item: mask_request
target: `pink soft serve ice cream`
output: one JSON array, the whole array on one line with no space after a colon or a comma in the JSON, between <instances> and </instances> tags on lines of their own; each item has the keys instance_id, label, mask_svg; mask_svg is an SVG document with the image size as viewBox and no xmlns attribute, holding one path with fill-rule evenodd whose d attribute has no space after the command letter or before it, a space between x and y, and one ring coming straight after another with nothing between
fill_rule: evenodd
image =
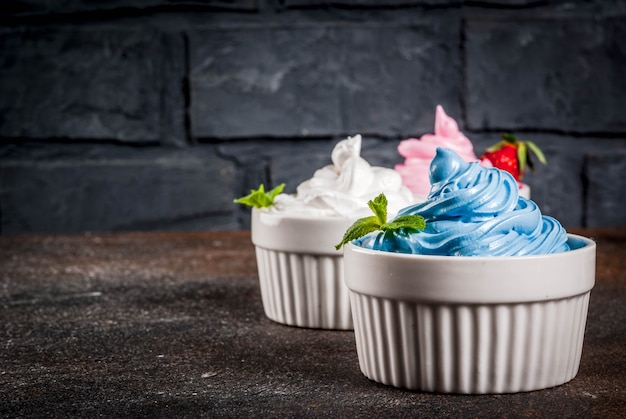
<instances>
[{"instance_id":1,"label":"pink soft serve ice cream","mask_svg":"<svg viewBox=\"0 0 626 419\"><path fill-rule=\"evenodd\" d=\"M459 129L457 122L446 114L442 106L438 105L436 109L434 134L423 134L420 139L412 138L400 142L398 149L399 154L405 158L405 162L395 166L395 170L401 175L404 185L410 189L417 200L424 200L429 193L431 186L429 176L430 163L435 156L438 147L452 149L464 160L468 162L479 161L474 152L472 143Z\"/></svg>"}]
</instances>

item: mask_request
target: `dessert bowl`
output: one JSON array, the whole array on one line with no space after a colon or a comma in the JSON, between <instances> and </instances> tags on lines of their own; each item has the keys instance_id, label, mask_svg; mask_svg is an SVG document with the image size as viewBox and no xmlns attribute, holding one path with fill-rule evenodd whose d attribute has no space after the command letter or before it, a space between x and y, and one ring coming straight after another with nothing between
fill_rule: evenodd
<instances>
[{"instance_id":1,"label":"dessert bowl","mask_svg":"<svg viewBox=\"0 0 626 419\"><path fill-rule=\"evenodd\" d=\"M318 217L291 215L260 210L253 207L251 225L252 242L255 246L263 306L266 316L272 320L287 325L311 328L346 330L353 330L349 293L343 278L344 271L342 251L335 250L335 245L341 240L343 232L355 221L344 217Z\"/></svg>"},{"instance_id":2,"label":"dessert bowl","mask_svg":"<svg viewBox=\"0 0 626 419\"><path fill-rule=\"evenodd\" d=\"M345 280L350 293L359 366L363 374L371 380L396 387L433 392L474 394L522 392L547 388L568 382L577 374L581 357L590 292L595 282L595 241L568 233L567 238L571 251L544 255L491 257L473 256L430 256L370 250L350 243L344 247Z\"/></svg>"}]
</instances>

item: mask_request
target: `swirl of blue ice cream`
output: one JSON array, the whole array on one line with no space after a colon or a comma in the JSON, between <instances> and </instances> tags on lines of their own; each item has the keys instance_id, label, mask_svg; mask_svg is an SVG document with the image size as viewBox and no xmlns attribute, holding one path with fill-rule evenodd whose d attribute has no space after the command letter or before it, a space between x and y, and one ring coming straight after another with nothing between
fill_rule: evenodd
<instances>
[{"instance_id":1,"label":"swirl of blue ice cream","mask_svg":"<svg viewBox=\"0 0 626 419\"><path fill-rule=\"evenodd\" d=\"M543 216L535 203L519 196L517 183L509 173L495 168L486 168L475 162L467 163L450 149L438 148L430 168L431 191L426 202L404 208L398 215L422 215L426 222L426 230L416 233L404 230L371 233L355 241L354 244L370 249L415 254L453 256L503 256L547 254L568 251L567 236L564 229L557 220L548 216Z\"/></svg>"}]
</instances>

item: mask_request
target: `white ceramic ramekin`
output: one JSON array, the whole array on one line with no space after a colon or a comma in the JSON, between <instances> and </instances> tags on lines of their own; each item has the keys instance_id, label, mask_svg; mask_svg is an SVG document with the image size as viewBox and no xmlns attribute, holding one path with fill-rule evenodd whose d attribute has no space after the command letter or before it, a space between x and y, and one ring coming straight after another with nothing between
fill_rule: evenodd
<instances>
[{"instance_id":1,"label":"white ceramic ramekin","mask_svg":"<svg viewBox=\"0 0 626 419\"><path fill-rule=\"evenodd\" d=\"M319 218L290 216L253 209L251 226L252 241L256 248L257 262L264 310L267 317L279 323L295 326L313 328L347 330L353 329L349 293L343 278L344 269L342 251L336 251L335 247L341 240L345 231L352 225L353 220L342 218Z\"/></svg>"},{"instance_id":2,"label":"white ceramic ramekin","mask_svg":"<svg viewBox=\"0 0 626 419\"><path fill-rule=\"evenodd\" d=\"M568 241L573 250L558 254L516 257L458 257L411 255L369 250L349 244L344 249L345 279L350 292L359 365L364 375L375 381L397 387L434 392L475 394L520 392L546 388L569 382L577 373L581 356L590 293L595 281L595 242L583 237L568 234Z\"/></svg>"}]
</instances>

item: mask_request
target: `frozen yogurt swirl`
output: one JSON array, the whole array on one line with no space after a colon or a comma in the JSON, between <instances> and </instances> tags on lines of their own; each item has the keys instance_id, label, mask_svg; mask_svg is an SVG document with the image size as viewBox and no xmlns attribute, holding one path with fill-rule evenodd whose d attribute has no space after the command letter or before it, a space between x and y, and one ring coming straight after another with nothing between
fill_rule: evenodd
<instances>
[{"instance_id":1,"label":"frozen yogurt swirl","mask_svg":"<svg viewBox=\"0 0 626 419\"><path fill-rule=\"evenodd\" d=\"M556 219L542 215L538 207L533 201L519 197L517 183L511 175L498 169L482 167L478 162L466 162L452 150L439 148L430 168L432 188L427 201L404 208L398 215L422 215L426 222L426 229L418 234L404 231L375 232L357 240L355 244L371 249L414 254L454 256L503 256L547 254L568 251L566 232Z\"/></svg>"},{"instance_id":2,"label":"frozen yogurt swirl","mask_svg":"<svg viewBox=\"0 0 626 419\"><path fill-rule=\"evenodd\" d=\"M360 156L362 140L361 135L355 135L339 142L334 148L331 155L332 164L324 167L316 171L312 178L301 183L298 187L295 195L282 194L276 197L274 211L286 212L297 214L319 216L336 216L353 218L364 216L370 212L366 202L383 192L388 197L390 214L395 214L402 208L412 203L412 194L403 184L400 175L392 169L372 166Z\"/></svg>"},{"instance_id":3,"label":"frozen yogurt swirl","mask_svg":"<svg viewBox=\"0 0 626 419\"><path fill-rule=\"evenodd\" d=\"M449 148L455 151L466 161L477 161L478 159L474 153L472 143L459 129L457 122L446 114L442 106L438 104L436 108L434 134L425 134L418 139L410 138L399 143L398 148L399 154L405 157L405 162L395 166L395 170L402 175L404 184L419 198L425 198L428 194L430 189L429 172L430 163L435 156L438 147Z\"/></svg>"}]
</instances>

